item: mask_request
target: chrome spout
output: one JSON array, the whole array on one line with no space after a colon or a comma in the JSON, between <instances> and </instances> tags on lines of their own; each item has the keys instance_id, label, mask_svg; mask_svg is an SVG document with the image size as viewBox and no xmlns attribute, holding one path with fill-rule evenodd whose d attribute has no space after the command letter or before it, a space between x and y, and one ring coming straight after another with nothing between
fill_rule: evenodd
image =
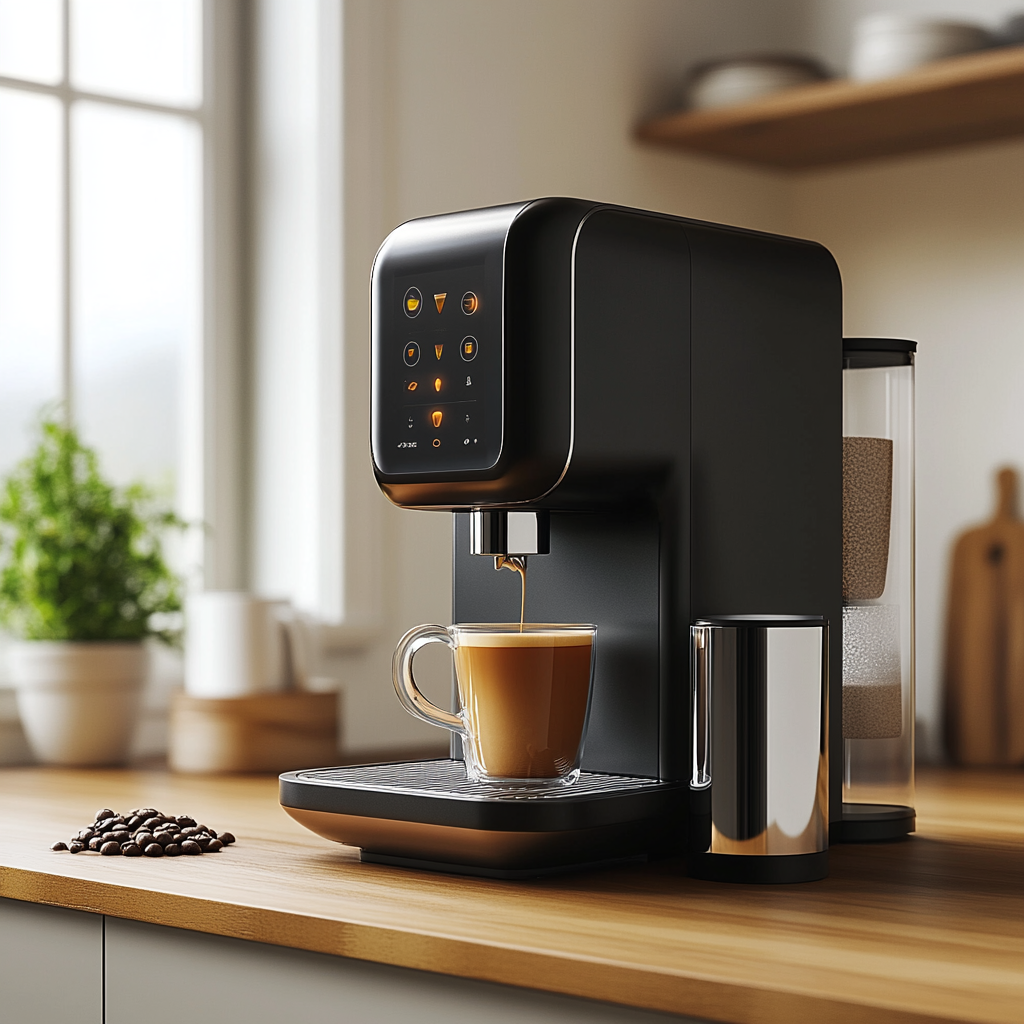
<instances>
[{"instance_id":1,"label":"chrome spout","mask_svg":"<svg viewBox=\"0 0 1024 1024\"><path fill-rule=\"evenodd\" d=\"M522 557L528 555L549 553L549 514L545 511L474 510L470 515L470 551L473 555Z\"/></svg>"}]
</instances>

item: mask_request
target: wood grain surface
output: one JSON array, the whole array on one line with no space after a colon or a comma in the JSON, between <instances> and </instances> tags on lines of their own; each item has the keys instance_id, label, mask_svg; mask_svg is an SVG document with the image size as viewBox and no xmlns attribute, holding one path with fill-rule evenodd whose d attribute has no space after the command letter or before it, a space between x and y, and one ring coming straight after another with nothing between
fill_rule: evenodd
<instances>
[{"instance_id":1,"label":"wood grain surface","mask_svg":"<svg viewBox=\"0 0 1024 1024\"><path fill-rule=\"evenodd\" d=\"M932 62L908 74L872 82L833 81L796 87L752 102L710 110L684 111L654 119L641 125L637 133L640 139L770 167L796 170L1024 135L1024 46L1009 47Z\"/></svg>"},{"instance_id":2,"label":"wood grain surface","mask_svg":"<svg viewBox=\"0 0 1024 1024\"><path fill-rule=\"evenodd\" d=\"M995 517L983 526L966 531L956 540L952 560L947 611L945 666L945 720L947 748L954 759L965 766L1024 765L1024 523L1018 513L1018 479L1015 470L1003 469L998 475L998 497Z\"/></svg>"},{"instance_id":3,"label":"wood grain surface","mask_svg":"<svg viewBox=\"0 0 1024 1024\"><path fill-rule=\"evenodd\" d=\"M829 879L801 886L736 886L687 879L676 862L629 866L525 883L462 878L360 863L356 851L321 840L292 821L277 804L276 780L263 777L201 778L154 772L11 769L0 771L0 895L171 926L718 1020L748 1022L884 1022L963 1021L1020 1023L1024 1000L1024 773L920 773L917 835L901 843L833 847ZM206 824L236 833L238 842L221 853L193 858L127 859L49 852L49 843L69 837L102 806L123 809L144 805L196 816Z\"/></svg>"}]
</instances>

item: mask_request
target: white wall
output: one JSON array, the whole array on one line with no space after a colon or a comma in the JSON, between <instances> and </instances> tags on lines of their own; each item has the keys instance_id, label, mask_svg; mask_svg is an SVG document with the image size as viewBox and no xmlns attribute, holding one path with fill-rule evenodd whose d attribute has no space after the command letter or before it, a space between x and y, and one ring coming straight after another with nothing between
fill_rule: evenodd
<instances>
[{"instance_id":1,"label":"white wall","mask_svg":"<svg viewBox=\"0 0 1024 1024\"><path fill-rule=\"evenodd\" d=\"M630 136L635 123L650 112L673 106L685 68L699 58L753 50L808 50L838 69L845 65L850 26L858 15L878 9L938 10L995 23L1014 8L1014 2L933 3L929 0L745 0L348 0L346 11L347 169L346 203L363 225L350 228L345 250L360 256L346 271L350 292L368 274L370 253L389 228L410 217L549 194L580 196L817 238L834 250L845 276L847 333L906 336L919 339L918 594L919 705L929 735L936 735L941 618L946 554L955 531L989 513L991 473L1003 461L1024 466L1024 338L1024 143L1014 142L788 177L640 146ZM363 419L349 422L350 489L359 489L379 545L379 630L370 648L335 657L332 668L345 682L346 743L351 753L445 739L401 712L390 686L390 655L399 634L416 623L450 619L450 520L447 515L396 511L375 493L366 459L365 394L359 379L365 357L365 307L350 306L346 321L351 375L346 386ZM438 697L446 685L446 665L438 655L429 674Z\"/></svg>"}]
</instances>

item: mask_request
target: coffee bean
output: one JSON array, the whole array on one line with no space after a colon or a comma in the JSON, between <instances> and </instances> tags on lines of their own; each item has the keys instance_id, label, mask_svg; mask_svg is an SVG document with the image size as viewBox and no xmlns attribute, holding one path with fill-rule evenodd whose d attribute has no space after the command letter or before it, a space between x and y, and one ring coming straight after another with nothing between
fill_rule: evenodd
<instances>
[{"instance_id":1,"label":"coffee bean","mask_svg":"<svg viewBox=\"0 0 1024 1024\"><path fill-rule=\"evenodd\" d=\"M144 854L151 857L187 855L195 856L207 852L218 852L236 840L230 832L219 833L188 815L168 816L153 808L134 808L122 816L109 808L101 808L92 825L84 826L68 843L56 842L50 847L54 851L82 852L86 850L96 851L108 856L122 854L133 858Z\"/></svg>"}]
</instances>

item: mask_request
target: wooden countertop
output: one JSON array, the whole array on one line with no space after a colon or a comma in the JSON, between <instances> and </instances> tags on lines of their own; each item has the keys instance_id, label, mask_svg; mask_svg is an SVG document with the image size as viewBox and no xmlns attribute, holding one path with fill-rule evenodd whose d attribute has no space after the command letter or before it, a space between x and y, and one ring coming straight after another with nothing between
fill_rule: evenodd
<instances>
[{"instance_id":1,"label":"wooden countertop","mask_svg":"<svg viewBox=\"0 0 1024 1024\"><path fill-rule=\"evenodd\" d=\"M0 896L460 976L517 985L711 1019L742 1022L913 1022L953 1020L1020 1024L1024 995L1024 773L930 771L919 778L918 834L904 843L833 847L829 880L800 886L736 886L689 880L675 863L625 867L531 882L504 882L447 876L359 863L356 851L321 840L289 819L277 804L276 780L263 777L217 778L176 777L156 771L0 770ZM237 844L215 856L151 860L51 853L47 846L74 833L103 805L123 809L144 804L172 813L188 813L239 838Z\"/></svg>"}]
</instances>

